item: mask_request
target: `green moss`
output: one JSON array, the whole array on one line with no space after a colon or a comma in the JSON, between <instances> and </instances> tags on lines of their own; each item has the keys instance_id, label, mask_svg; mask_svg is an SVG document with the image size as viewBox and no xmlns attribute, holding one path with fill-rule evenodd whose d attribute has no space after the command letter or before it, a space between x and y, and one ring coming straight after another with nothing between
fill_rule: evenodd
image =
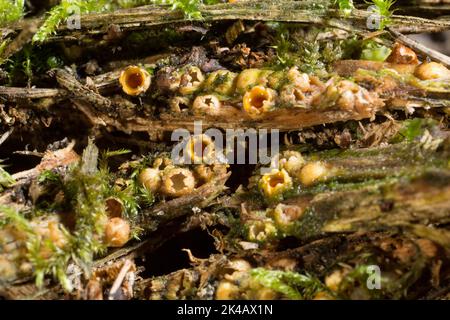
<instances>
[{"instance_id":1,"label":"green moss","mask_svg":"<svg viewBox=\"0 0 450 320\"><path fill-rule=\"evenodd\" d=\"M61 176L51 170L43 170L39 175L37 179L38 182L42 184L53 183L60 183L61 181Z\"/></svg>"},{"instance_id":2,"label":"green moss","mask_svg":"<svg viewBox=\"0 0 450 320\"><path fill-rule=\"evenodd\" d=\"M106 219L105 198L107 187L108 178L103 171L97 169L97 163L96 148L91 141L90 144L85 150L80 164L73 168L65 180L63 188L67 203L73 211L76 221L75 227L72 233L71 249L74 260L81 266L88 270L95 255L103 252L106 248L102 242L102 238L104 230L104 224Z\"/></svg>"},{"instance_id":3,"label":"green moss","mask_svg":"<svg viewBox=\"0 0 450 320\"><path fill-rule=\"evenodd\" d=\"M23 17L25 8L25 1L23 0L0 0L0 26L4 26L9 23L16 21Z\"/></svg>"},{"instance_id":4,"label":"green moss","mask_svg":"<svg viewBox=\"0 0 450 320\"><path fill-rule=\"evenodd\" d=\"M298 33L298 25L293 24L273 23L268 23L274 30L276 36L274 46L277 56L277 61L269 61L269 65L278 69L283 69L287 67L298 66L302 72L313 73L321 77L325 77L328 75L326 71L333 72L332 67L334 62L341 59L351 59L356 53L361 51L362 41L357 40L356 35L351 35L346 39L326 39L318 40L317 38L320 33L331 31L328 29L310 28L306 34Z\"/></svg>"},{"instance_id":5,"label":"green moss","mask_svg":"<svg viewBox=\"0 0 450 320\"><path fill-rule=\"evenodd\" d=\"M352 0L333 0L334 4L338 6L339 10L346 16L350 15L351 11L354 9L354 5Z\"/></svg>"},{"instance_id":6,"label":"green moss","mask_svg":"<svg viewBox=\"0 0 450 320\"><path fill-rule=\"evenodd\" d=\"M33 270L36 284L39 288L43 286L45 276L50 275L57 279L63 288L67 291L72 291L72 285L67 276L67 267L72 255L70 251L66 249L59 249L51 240L43 240L38 236L30 233L26 245L27 251L27 257L29 261L33 266ZM42 256L43 250L50 250L52 256L48 257ZM65 232L67 239L71 238L66 230Z\"/></svg>"},{"instance_id":7,"label":"green moss","mask_svg":"<svg viewBox=\"0 0 450 320\"><path fill-rule=\"evenodd\" d=\"M415 119L410 119L406 120L402 123L402 127L396 135L391 139L390 143L397 143L403 141L413 141L417 138L423 135L425 130L433 130L433 128L437 128L437 123L435 120L431 119L413 118Z\"/></svg>"},{"instance_id":8,"label":"green moss","mask_svg":"<svg viewBox=\"0 0 450 320\"><path fill-rule=\"evenodd\" d=\"M46 40L49 36L55 33L59 25L73 15L77 13L83 14L102 11L105 11L111 8L108 0L62 0L60 4L55 6L48 12L48 16L33 38L33 41L38 42L42 42ZM73 10L76 8L76 11Z\"/></svg>"},{"instance_id":9,"label":"green moss","mask_svg":"<svg viewBox=\"0 0 450 320\"><path fill-rule=\"evenodd\" d=\"M365 60L377 61L384 62L388 57L391 54L392 50L388 48L373 41L366 41L363 46L361 52L360 59Z\"/></svg>"},{"instance_id":10,"label":"green moss","mask_svg":"<svg viewBox=\"0 0 450 320\"><path fill-rule=\"evenodd\" d=\"M49 56L46 61L48 68L52 69L56 68L60 68L63 67L64 63L62 59L56 56L52 56L54 55L50 56Z\"/></svg>"},{"instance_id":11,"label":"green moss","mask_svg":"<svg viewBox=\"0 0 450 320\"><path fill-rule=\"evenodd\" d=\"M394 11L391 7L395 4L396 0L372 0L373 5L374 3L375 9L375 13L377 13L380 17L379 30L382 30L387 26L391 24L391 19L390 19Z\"/></svg>"},{"instance_id":12,"label":"green moss","mask_svg":"<svg viewBox=\"0 0 450 320\"><path fill-rule=\"evenodd\" d=\"M356 290L361 290L358 294L360 297L363 293L367 298L374 299L401 299L407 294L408 290L420 277L425 269L426 261L423 256L418 255L412 263L408 265L408 270L392 261L384 261L379 257L375 257L370 254L366 254L360 257L362 261L349 271L344 277L339 285L337 295L343 299L350 299L352 294ZM380 285L379 289L375 289L369 290L367 284L370 276L374 277L373 266L380 266L380 272L378 281ZM396 273L385 272L384 270L392 270L395 269Z\"/></svg>"},{"instance_id":13,"label":"green moss","mask_svg":"<svg viewBox=\"0 0 450 320\"><path fill-rule=\"evenodd\" d=\"M33 266L33 270L35 277L36 285L41 288L46 274L53 275L60 282L64 289L69 291L73 288L67 278L66 271L68 263L71 257L71 251L57 248L53 242L49 240L43 240L35 231L30 221L24 217L22 213L12 208L6 206L0 205L0 211L2 214L0 221L0 227L12 226L27 236L26 245L27 250L26 257ZM51 252L51 256L44 257L41 253L45 250ZM65 233L67 239L72 239L71 238L67 231L63 230Z\"/></svg>"},{"instance_id":14,"label":"green moss","mask_svg":"<svg viewBox=\"0 0 450 320\"><path fill-rule=\"evenodd\" d=\"M170 5L173 10L181 10L185 15L187 19L196 19L194 20L202 19L202 15L200 9L200 5L205 4L210 5L220 3L220 0L118 0L119 6L123 8L131 8L140 6L145 5L153 4L160 5Z\"/></svg>"},{"instance_id":15,"label":"green moss","mask_svg":"<svg viewBox=\"0 0 450 320\"><path fill-rule=\"evenodd\" d=\"M103 172L97 169L97 159L98 151L91 141L84 153L80 163L71 168L63 180L57 173L48 170L41 173L38 178L39 183L47 185L57 185L64 193L64 203L60 205L65 213L74 216L75 224L70 232L59 226L63 233L66 244L62 247L57 247L52 241L43 238L34 231L30 221L22 214L6 209L6 217L8 221L8 225L12 225L26 233L27 237L26 241L27 257L32 264L37 286L42 286L45 275L50 275L59 280L64 289L70 291L71 285L66 276L67 266L71 260L88 272L94 256L103 252L106 248L102 241L106 219L105 200L108 179ZM47 211L48 216L53 214ZM43 252L48 252L44 257ZM35 216L31 218L41 219Z\"/></svg>"},{"instance_id":16,"label":"green moss","mask_svg":"<svg viewBox=\"0 0 450 320\"><path fill-rule=\"evenodd\" d=\"M0 64L4 63L4 69L8 72L9 84L13 86L24 86L33 85L33 80L40 78L36 74L43 74L52 68L60 66L64 64L63 59L57 54L62 50L58 47L53 45L44 47L26 44L23 49L6 60L0 61Z\"/></svg>"},{"instance_id":17,"label":"green moss","mask_svg":"<svg viewBox=\"0 0 450 320\"><path fill-rule=\"evenodd\" d=\"M0 205L0 214L1 212L0 221L0 226L3 227L9 224L14 224L12 225L16 226L19 231L22 231L27 234L34 234L33 229L28 220L19 212L13 208L5 205Z\"/></svg>"},{"instance_id":18,"label":"green moss","mask_svg":"<svg viewBox=\"0 0 450 320\"><path fill-rule=\"evenodd\" d=\"M11 186L15 183L15 181L9 173L0 165L0 192L1 192L5 189L3 188L7 188ZM1 165L1 160L0 163Z\"/></svg>"},{"instance_id":19,"label":"green moss","mask_svg":"<svg viewBox=\"0 0 450 320\"><path fill-rule=\"evenodd\" d=\"M286 298L295 300L302 299L312 299L319 292L326 291L325 286L315 277L294 272L281 271L275 270L270 270L262 268L255 268L250 271L251 277L261 285L282 294Z\"/></svg>"}]
</instances>

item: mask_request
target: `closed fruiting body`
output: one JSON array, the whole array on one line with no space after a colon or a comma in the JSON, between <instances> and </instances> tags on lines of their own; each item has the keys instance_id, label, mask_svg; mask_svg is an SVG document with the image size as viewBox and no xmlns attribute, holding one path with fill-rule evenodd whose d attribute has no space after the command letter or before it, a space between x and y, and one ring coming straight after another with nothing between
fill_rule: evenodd
<instances>
[{"instance_id":1,"label":"closed fruiting body","mask_svg":"<svg viewBox=\"0 0 450 320\"><path fill-rule=\"evenodd\" d=\"M156 192L160 189L162 182L160 169L150 168L146 168L141 171L141 172L138 179L140 183L148 190L152 192Z\"/></svg>"},{"instance_id":2,"label":"closed fruiting body","mask_svg":"<svg viewBox=\"0 0 450 320\"><path fill-rule=\"evenodd\" d=\"M309 186L315 183L326 176L328 172L328 170L327 166L323 163L319 161L315 162L311 162L302 167L298 177L301 183L306 186Z\"/></svg>"},{"instance_id":3,"label":"closed fruiting body","mask_svg":"<svg viewBox=\"0 0 450 320\"><path fill-rule=\"evenodd\" d=\"M215 298L218 300L233 300L238 298L239 294L239 287L229 281L224 281L220 282L216 289Z\"/></svg>"},{"instance_id":4,"label":"closed fruiting body","mask_svg":"<svg viewBox=\"0 0 450 320\"><path fill-rule=\"evenodd\" d=\"M249 262L243 259L236 259L229 262L229 266L234 270L242 272L247 271L248 271L252 268Z\"/></svg>"},{"instance_id":5,"label":"closed fruiting body","mask_svg":"<svg viewBox=\"0 0 450 320\"><path fill-rule=\"evenodd\" d=\"M205 81L204 85L206 89L220 95L226 96L230 96L234 94L234 92L236 85L237 74L226 70L218 70L210 73Z\"/></svg>"},{"instance_id":6,"label":"closed fruiting body","mask_svg":"<svg viewBox=\"0 0 450 320\"><path fill-rule=\"evenodd\" d=\"M450 70L443 65L439 63L435 62L425 62L416 67L415 74L415 76L422 80L445 79L450 78Z\"/></svg>"},{"instance_id":7,"label":"closed fruiting body","mask_svg":"<svg viewBox=\"0 0 450 320\"><path fill-rule=\"evenodd\" d=\"M392 51L390 55L387 59L386 61L389 62L399 64L419 64L418 59L416 53L411 49L399 43L396 43L392 49Z\"/></svg>"},{"instance_id":8,"label":"closed fruiting body","mask_svg":"<svg viewBox=\"0 0 450 320\"><path fill-rule=\"evenodd\" d=\"M245 69L237 76L236 83L236 93L243 94L253 87L260 85L265 86L268 80L268 75L272 72L268 71L264 71L259 69Z\"/></svg>"},{"instance_id":9,"label":"closed fruiting body","mask_svg":"<svg viewBox=\"0 0 450 320\"><path fill-rule=\"evenodd\" d=\"M298 265L298 263L295 259L291 258L280 258L282 259L278 259L271 261L270 262L268 266L268 267L285 271L295 271Z\"/></svg>"},{"instance_id":10,"label":"closed fruiting body","mask_svg":"<svg viewBox=\"0 0 450 320\"><path fill-rule=\"evenodd\" d=\"M301 169L305 162L305 161L300 153L296 151L284 151L277 159L279 163L279 167L286 170L290 176L294 176Z\"/></svg>"},{"instance_id":11,"label":"closed fruiting body","mask_svg":"<svg viewBox=\"0 0 450 320\"><path fill-rule=\"evenodd\" d=\"M307 74L303 73L299 73L301 72L296 67L292 67L287 73L287 77L290 82L291 83L297 88L304 92L308 91L310 88L310 78Z\"/></svg>"},{"instance_id":12,"label":"closed fruiting body","mask_svg":"<svg viewBox=\"0 0 450 320\"><path fill-rule=\"evenodd\" d=\"M189 169L183 168L166 168L163 173L162 178L162 183L161 192L166 195L172 197L178 197L190 194L194 191L196 183L193 173Z\"/></svg>"},{"instance_id":13,"label":"closed fruiting body","mask_svg":"<svg viewBox=\"0 0 450 320\"><path fill-rule=\"evenodd\" d=\"M146 92L149 88L151 83L151 78L148 72L144 69L137 66L130 66L123 70L120 76L119 81L122 87L123 91L127 94L132 96L136 96Z\"/></svg>"},{"instance_id":14,"label":"closed fruiting body","mask_svg":"<svg viewBox=\"0 0 450 320\"><path fill-rule=\"evenodd\" d=\"M107 223L105 229L105 241L108 246L113 247L122 247L128 242L130 238L130 234L131 230L130 225L127 221L121 218L116 217L110 219Z\"/></svg>"},{"instance_id":15,"label":"closed fruiting body","mask_svg":"<svg viewBox=\"0 0 450 320\"><path fill-rule=\"evenodd\" d=\"M340 285L344 277L344 272L341 270L335 270L325 278L325 285L332 291L338 291Z\"/></svg>"}]
</instances>

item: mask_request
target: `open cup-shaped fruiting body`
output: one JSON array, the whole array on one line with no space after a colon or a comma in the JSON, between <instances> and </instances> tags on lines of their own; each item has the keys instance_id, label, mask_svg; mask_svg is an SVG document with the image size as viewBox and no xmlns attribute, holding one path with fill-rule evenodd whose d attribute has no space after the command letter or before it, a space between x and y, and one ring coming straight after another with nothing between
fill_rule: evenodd
<instances>
[{"instance_id":1,"label":"open cup-shaped fruiting body","mask_svg":"<svg viewBox=\"0 0 450 320\"><path fill-rule=\"evenodd\" d=\"M182 196L187 195L193 192L195 188L196 182L195 178L193 174L189 169L183 168L170 168L165 170L164 171L162 177L162 185L161 192L165 195L171 197L178 197Z\"/></svg>"},{"instance_id":2,"label":"open cup-shaped fruiting body","mask_svg":"<svg viewBox=\"0 0 450 320\"><path fill-rule=\"evenodd\" d=\"M194 113L203 113L212 115L216 115L220 114L221 108L221 102L216 95L210 94L209 95L205 95L197 96L194 101L192 106Z\"/></svg>"},{"instance_id":3,"label":"open cup-shaped fruiting body","mask_svg":"<svg viewBox=\"0 0 450 320\"><path fill-rule=\"evenodd\" d=\"M293 187L293 183L292 179L289 175L286 170L282 169L281 170L275 169L269 173L262 176L260 180L259 185L260 189L264 195L268 198L275 198L281 195L286 191Z\"/></svg>"},{"instance_id":4,"label":"open cup-shaped fruiting body","mask_svg":"<svg viewBox=\"0 0 450 320\"><path fill-rule=\"evenodd\" d=\"M304 214L304 209L298 206L290 205L278 204L274 209L270 209L269 212L270 215L273 219L275 223L276 227L283 231L289 231L290 228L294 226L295 222L299 220Z\"/></svg>"},{"instance_id":5,"label":"open cup-shaped fruiting body","mask_svg":"<svg viewBox=\"0 0 450 320\"><path fill-rule=\"evenodd\" d=\"M215 144L211 137L207 135L203 134L201 135L195 135L190 137L186 145L185 151L187 158L190 163L197 164L213 164L215 161L216 152L215 148Z\"/></svg>"},{"instance_id":6,"label":"open cup-shaped fruiting body","mask_svg":"<svg viewBox=\"0 0 450 320\"><path fill-rule=\"evenodd\" d=\"M127 94L132 96L136 96L146 92L149 88L151 83L151 78L149 73L144 69L137 66L130 66L123 70L120 76L119 81L122 87L123 91Z\"/></svg>"},{"instance_id":7,"label":"open cup-shaped fruiting body","mask_svg":"<svg viewBox=\"0 0 450 320\"><path fill-rule=\"evenodd\" d=\"M245 93L243 100L243 107L246 113L251 117L259 117L264 113L271 110L275 103L276 92L272 89L261 86L255 86Z\"/></svg>"},{"instance_id":8,"label":"open cup-shaped fruiting body","mask_svg":"<svg viewBox=\"0 0 450 320\"><path fill-rule=\"evenodd\" d=\"M182 73L180 81L179 92L182 95L188 95L192 94L199 89L200 89L205 79L205 78L202 72L198 67L194 66L190 66Z\"/></svg>"}]
</instances>

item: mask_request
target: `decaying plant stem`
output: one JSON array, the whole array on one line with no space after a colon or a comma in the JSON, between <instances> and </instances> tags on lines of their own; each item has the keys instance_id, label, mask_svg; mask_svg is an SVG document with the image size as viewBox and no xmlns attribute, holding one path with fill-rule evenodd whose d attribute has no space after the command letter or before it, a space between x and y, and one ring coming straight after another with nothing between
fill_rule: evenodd
<instances>
[{"instance_id":1,"label":"decaying plant stem","mask_svg":"<svg viewBox=\"0 0 450 320\"><path fill-rule=\"evenodd\" d=\"M43 88L32 88L12 87L8 87L0 86L0 96L10 101L14 101L18 99L32 99L53 98L64 97L68 95L67 91L63 89Z\"/></svg>"},{"instance_id":2,"label":"decaying plant stem","mask_svg":"<svg viewBox=\"0 0 450 320\"><path fill-rule=\"evenodd\" d=\"M73 99L78 100L84 101L88 102L96 108L107 112L111 112L112 104L110 100L102 96L86 86L81 84L75 77L68 72L61 69L55 71L57 80L60 85L68 90L71 94Z\"/></svg>"},{"instance_id":3,"label":"decaying plant stem","mask_svg":"<svg viewBox=\"0 0 450 320\"><path fill-rule=\"evenodd\" d=\"M229 173L218 177L196 189L192 194L169 201L168 202L159 204L147 210L143 210L142 214L143 216L143 228L149 231L153 231L162 224L170 221L185 215L195 207L201 208L208 204L226 188L225 183L230 175Z\"/></svg>"},{"instance_id":4,"label":"decaying plant stem","mask_svg":"<svg viewBox=\"0 0 450 320\"><path fill-rule=\"evenodd\" d=\"M245 1L231 4L223 4L200 6L202 17L200 21L205 22L240 19L245 20L273 21L314 24L350 30L355 30L355 26L361 30L367 29L366 21L373 14L368 11L355 9L345 20L353 22L353 26L334 19L340 17L338 10L332 9L319 10L315 9L307 9L302 1L263 1ZM156 26L169 25L185 22L183 12L175 11L166 6L145 6L128 10L121 10L111 13L82 15L81 20L82 36L100 34L105 32L105 26L109 25L112 21L123 30L137 30ZM391 28L404 33L437 32L449 28L450 22L433 20L415 17L394 15L390 18L392 22ZM64 33L68 31L66 26L61 25L58 31ZM71 34L77 39L80 35L80 31L78 30ZM59 37L49 37L49 42Z\"/></svg>"}]
</instances>

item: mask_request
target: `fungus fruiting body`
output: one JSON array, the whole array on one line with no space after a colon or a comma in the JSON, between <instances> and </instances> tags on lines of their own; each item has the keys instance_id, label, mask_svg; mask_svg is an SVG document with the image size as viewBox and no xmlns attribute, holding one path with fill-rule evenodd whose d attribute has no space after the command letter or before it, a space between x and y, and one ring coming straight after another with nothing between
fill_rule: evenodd
<instances>
[{"instance_id":1,"label":"fungus fruiting body","mask_svg":"<svg viewBox=\"0 0 450 320\"><path fill-rule=\"evenodd\" d=\"M194 113L205 113L207 114L216 115L220 113L221 103L217 96L213 95L206 95L202 96L197 96L194 101L192 105L192 107L194 111Z\"/></svg>"},{"instance_id":2,"label":"fungus fruiting body","mask_svg":"<svg viewBox=\"0 0 450 320\"><path fill-rule=\"evenodd\" d=\"M172 197L178 197L183 196L189 194L194 191L196 183L193 173L189 169L183 168L169 168L164 170L162 177L162 185L161 192L166 195Z\"/></svg>"},{"instance_id":3,"label":"fungus fruiting body","mask_svg":"<svg viewBox=\"0 0 450 320\"><path fill-rule=\"evenodd\" d=\"M262 76L261 78L262 73L260 69L255 69L251 68L253 69L246 69L241 72L237 77L236 84L236 91L241 94L245 93L248 90L252 87L258 85L264 85L264 83L260 83L263 81Z\"/></svg>"},{"instance_id":4,"label":"fungus fruiting body","mask_svg":"<svg viewBox=\"0 0 450 320\"><path fill-rule=\"evenodd\" d=\"M189 97L177 96L172 98L169 101L169 106L171 111L175 113L180 113L189 110L190 106L191 103Z\"/></svg>"},{"instance_id":5,"label":"fungus fruiting body","mask_svg":"<svg viewBox=\"0 0 450 320\"><path fill-rule=\"evenodd\" d=\"M111 198L106 199L106 207L107 213L109 217L121 217L125 209L123 202L119 199L114 197L109 197Z\"/></svg>"},{"instance_id":6,"label":"fungus fruiting body","mask_svg":"<svg viewBox=\"0 0 450 320\"><path fill-rule=\"evenodd\" d=\"M149 73L144 69L140 67L136 66L130 66L123 70L120 76L119 81L122 87L122 90L127 94L132 96L136 96L145 93L149 89L151 82L151 78Z\"/></svg>"},{"instance_id":7,"label":"fungus fruiting body","mask_svg":"<svg viewBox=\"0 0 450 320\"><path fill-rule=\"evenodd\" d=\"M308 75L304 73L300 73L298 69L298 68L295 67L290 69L287 73L287 77L290 82L297 88L303 92L305 92L310 89L310 79Z\"/></svg>"},{"instance_id":8,"label":"fungus fruiting body","mask_svg":"<svg viewBox=\"0 0 450 320\"><path fill-rule=\"evenodd\" d=\"M179 93L182 95L188 95L193 93L199 89L203 83L205 79L203 73L198 67L194 66L190 66L182 73L180 81L179 89Z\"/></svg>"},{"instance_id":9,"label":"fungus fruiting body","mask_svg":"<svg viewBox=\"0 0 450 320\"><path fill-rule=\"evenodd\" d=\"M205 163L209 164L215 161L215 144L211 137L207 135L203 134L201 135L197 135L191 136L186 145L186 154L190 163L199 164Z\"/></svg>"},{"instance_id":10,"label":"fungus fruiting body","mask_svg":"<svg viewBox=\"0 0 450 320\"><path fill-rule=\"evenodd\" d=\"M216 289L216 291L215 296L217 300L230 300L237 299L238 297L239 291L239 287L229 281L225 280L220 282Z\"/></svg>"},{"instance_id":11,"label":"fungus fruiting body","mask_svg":"<svg viewBox=\"0 0 450 320\"><path fill-rule=\"evenodd\" d=\"M279 204L273 211L272 215L276 225L282 229L285 229L291 226L293 222L297 221L303 215L304 211L303 209L297 206L291 206L287 205Z\"/></svg>"},{"instance_id":12,"label":"fungus fruiting body","mask_svg":"<svg viewBox=\"0 0 450 320\"><path fill-rule=\"evenodd\" d=\"M389 62L399 64L419 64L418 59L416 53L411 49L399 43L396 43L392 49L392 51L390 55L387 59L386 61Z\"/></svg>"},{"instance_id":13,"label":"fungus fruiting body","mask_svg":"<svg viewBox=\"0 0 450 320\"><path fill-rule=\"evenodd\" d=\"M282 169L280 170L276 169L271 172L262 176L259 183L259 187L263 194L268 198L275 198L281 196L285 191L289 190L293 187L293 183L292 179L289 175L286 170Z\"/></svg>"},{"instance_id":14,"label":"fungus fruiting body","mask_svg":"<svg viewBox=\"0 0 450 320\"><path fill-rule=\"evenodd\" d=\"M364 88L349 80L341 80L336 83L332 82L327 87L325 94L326 99L333 101L339 109L350 112L356 112L360 114L367 114L374 108L381 106L381 102L378 98L377 94L368 91Z\"/></svg>"},{"instance_id":15,"label":"fungus fruiting body","mask_svg":"<svg viewBox=\"0 0 450 320\"><path fill-rule=\"evenodd\" d=\"M131 230L130 225L127 221L121 218L116 217L110 219L107 223L105 229L105 241L108 246L113 247L121 247L125 245L129 241L130 237Z\"/></svg>"},{"instance_id":16,"label":"fungus fruiting body","mask_svg":"<svg viewBox=\"0 0 450 320\"><path fill-rule=\"evenodd\" d=\"M262 86L255 86L245 93L243 100L243 107L247 114L252 117L256 117L261 115L266 112L272 109L275 103L276 92L270 88L266 88Z\"/></svg>"},{"instance_id":17,"label":"fungus fruiting body","mask_svg":"<svg viewBox=\"0 0 450 320\"><path fill-rule=\"evenodd\" d=\"M305 161L300 153L296 151L284 151L280 156L278 160L279 162L279 166L287 171L290 176L294 176L302 167L305 163Z\"/></svg>"},{"instance_id":18,"label":"fungus fruiting body","mask_svg":"<svg viewBox=\"0 0 450 320\"><path fill-rule=\"evenodd\" d=\"M450 70L440 63L434 62L425 62L416 67L415 74L419 79L424 80L442 79L446 79L450 78Z\"/></svg>"},{"instance_id":19,"label":"fungus fruiting body","mask_svg":"<svg viewBox=\"0 0 450 320\"><path fill-rule=\"evenodd\" d=\"M159 170L154 168L146 168L141 171L141 172L139 176L139 180L142 185L148 190L152 192L157 192L161 186L161 174Z\"/></svg>"},{"instance_id":20,"label":"fungus fruiting body","mask_svg":"<svg viewBox=\"0 0 450 320\"><path fill-rule=\"evenodd\" d=\"M325 177L328 172L328 170L326 166L321 162L310 162L305 165L301 170L298 177L301 183L306 186L309 186L315 183L320 179L324 177Z\"/></svg>"},{"instance_id":21,"label":"fungus fruiting body","mask_svg":"<svg viewBox=\"0 0 450 320\"><path fill-rule=\"evenodd\" d=\"M247 239L253 242L263 242L273 238L277 236L277 231L276 227L273 222L269 219L263 221L259 220L253 221L249 224L248 228Z\"/></svg>"},{"instance_id":22,"label":"fungus fruiting body","mask_svg":"<svg viewBox=\"0 0 450 320\"><path fill-rule=\"evenodd\" d=\"M220 95L229 96L233 95L234 91L236 87L236 82L237 74L227 70L218 70L210 73L206 79L204 84L205 90L211 91Z\"/></svg>"}]
</instances>

